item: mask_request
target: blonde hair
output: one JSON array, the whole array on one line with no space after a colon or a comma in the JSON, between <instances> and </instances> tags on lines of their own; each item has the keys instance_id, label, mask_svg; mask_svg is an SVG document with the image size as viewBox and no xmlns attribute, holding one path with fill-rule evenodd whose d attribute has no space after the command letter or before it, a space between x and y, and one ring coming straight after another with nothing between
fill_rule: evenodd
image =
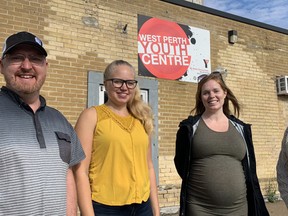
<instances>
[{"instance_id":1,"label":"blonde hair","mask_svg":"<svg viewBox=\"0 0 288 216\"><path fill-rule=\"evenodd\" d=\"M153 126L153 113L151 108L147 103L142 100L141 96L141 92L138 84L135 88L135 92L133 97L128 101L127 108L130 114L134 117L140 120L147 134L150 135L153 131L154 127ZM121 60L115 60L107 66L104 72L104 81L108 79L110 76L110 74L114 72L117 66L121 65L125 65L131 68L131 69L134 73L134 75L136 75L134 67L129 63L127 61Z\"/></svg>"}]
</instances>

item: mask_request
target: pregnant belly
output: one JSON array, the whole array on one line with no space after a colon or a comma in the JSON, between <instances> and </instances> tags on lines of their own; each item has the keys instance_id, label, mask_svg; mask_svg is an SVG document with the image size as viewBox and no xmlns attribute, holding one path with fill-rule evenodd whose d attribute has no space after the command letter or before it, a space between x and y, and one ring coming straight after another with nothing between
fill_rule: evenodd
<instances>
[{"instance_id":1,"label":"pregnant belly","mask_svg":"<svg viewBox=\"0 0 288 216\"><path fill-rule=\"evenodd\" d=\"M230 206L244 202L246 199L246 191L245 178L241 162L233 158L226 156L218 155L207 158L198 160L193 162L188 186L188 199L196 200L207 204L221 206Z\"/></svg>"}]
</instances>

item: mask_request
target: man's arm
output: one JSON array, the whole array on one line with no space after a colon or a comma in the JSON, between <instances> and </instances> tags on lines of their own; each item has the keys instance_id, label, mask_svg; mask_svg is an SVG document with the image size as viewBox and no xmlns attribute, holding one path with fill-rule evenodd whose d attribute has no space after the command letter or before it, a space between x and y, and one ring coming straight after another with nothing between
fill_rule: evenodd
<instances>
[{"instance_id":1,"label":"man's arm","mask_svg":"<svg viewBox=\"0 0 288 216\"><path fill-rule=\"evenodd\" d=\"M67 194L66 208L67 208L66 212L66 216L77 216L77 198L76 187L74 177L72 170L72 168L69 168L67 172L67 178L66 182Z\"/></svg>"},{"instance_id":2,"label":"man's arm","mask_svg":"<svg viewBox=\"0 0 288 216\"><path fill-rule=\"evenodd\" d=\"M283 137L281 149L277 165L277 175L278 187L281 197L284 201L288 209L288 127L285 132Z\"/></svg>"}]
</instances>

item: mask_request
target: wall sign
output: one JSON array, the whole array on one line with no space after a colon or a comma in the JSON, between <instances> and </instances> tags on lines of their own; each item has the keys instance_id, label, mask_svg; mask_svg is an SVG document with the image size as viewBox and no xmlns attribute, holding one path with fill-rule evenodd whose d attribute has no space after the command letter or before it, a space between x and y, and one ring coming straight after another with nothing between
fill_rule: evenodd
<instances>
[{"instance_id":1,"label":"wall sign","mask_svg":"<svg viewBox=\"0 0 288 216\"><path fill-rule=\"evenodd\" d=\"M174 22L159 19L140 15L138 15L138 72L140 76L147 76L175 80L194 82L198 82L198 78L211 72L210 57L210 31L185 25L178 24Z\"/></svg>"}]
</instances>

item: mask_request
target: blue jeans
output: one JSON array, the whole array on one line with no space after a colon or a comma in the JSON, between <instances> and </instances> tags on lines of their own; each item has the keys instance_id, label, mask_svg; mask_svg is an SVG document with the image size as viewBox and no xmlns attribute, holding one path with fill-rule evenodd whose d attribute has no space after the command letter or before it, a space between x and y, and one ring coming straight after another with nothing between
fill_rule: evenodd
<instances>
[{"instance_id":1,"label":"blue jeans","mask_svg":"<svg viewBox=\"0 0 288 216\"><path fill-rule=\"evenodd\" d=\"M112 206L106 205L93 201L92 202L95 216L153 216L152 209L150 201L150 199L149 199L145 202L140 203L142 204L134 204L119 206Z\"/></svg>"}]
</instances>

